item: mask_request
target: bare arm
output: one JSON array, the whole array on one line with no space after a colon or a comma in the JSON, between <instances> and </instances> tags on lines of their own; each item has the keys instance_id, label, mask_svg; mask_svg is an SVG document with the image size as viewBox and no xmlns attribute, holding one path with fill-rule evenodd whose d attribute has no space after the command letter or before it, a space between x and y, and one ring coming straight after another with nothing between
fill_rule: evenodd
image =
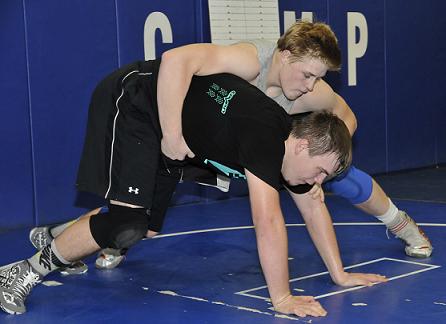
<instances>
[{"instance_id":1,"label":"bare arm","mask_svg":"<svg viewBox=\"0 0 446 324\"><path fill-rule=\"evenodd\" d=\"M354 136L353 135L357 128L357 121L356 117L353 112L349 106L341 96L336 93L334 93L335 99L332 112L336 115L342 120L343 120L349 130L351 136Z\"/></svg>"},{"instance_id":2,"label":"bare arm","mask_svg":"<svg viewBox=\"0 0 446 324\"><path fill-rule=\"evenodd\" d=\"M295 297L291 295L289 284L288 259L288 248L287 235L284 221L280 206L278 192L273 188L247 170L244 171L247 177L253 221L256 233L258 250L260 261L273 305L277 311L285 313L290 313L302 316L308 315L319 316L323 316L327 313L322 308L319 303L310 297Z\"/></svg>"},{"instance_id":3,"label":"bare arm","mask_svg":"<svg viewBox=\"0 0 446 324\"><path fill-rule=\"evenodd\" d=\"M311 198L308 194L304 194L300 195L289 192L300 211L305 221L309 233L318 251L331 275L333 281L337 283L338 279L343 272L343 267L335 234L331 219L325 204L316 199Z\"/></svg>"},{"instance_id":4,"label":"bare arm","mask_svg":"<svg viewBox=\"0 0 446 324\"><path fill-rule=\"evenodd\" d=\"M290 295L288 265L288 248L287 235L284 221L280 206L278 192L273 188L246 170L245 172L247 176L252 214L253 221L256 232L258 250L261 264L273 303L282 299L288 295Z\"/></svg>"},{"instance_id":5,"label":"bare arm","mask_svg":"<svg viewBox=\"0 0 446 324\"><path fill-rule=\"evenodd\" d=\"M301 213L304 219L311 237L316 247L328 270L333 281L337 284L342 286L371 285L374 283L386 281L385 277L374 274L348 273L344 271L334 230L331 218L325 204L320 201L311 197L308 193L300 195L289 192Z\"/></svg>"},{"instance_id":6,"label":"bare arm","mask_svg":"<svg viewBox=\"0 0 446 324\"><path fill-rule=\"evenodd\" d=\"M163 54L158 77L157 97L160 122L163 134L162 145L162 150L164 154L173 159L184 159L186 155L193 156L193 154L187 146L182 135L181 116L183 103L192 79L193 75L205 75L225 72L235 74L249 81L255 78L259 69L255 46L245 43L228 46L221 46L210 44L196 44L188 45L167 51Z\"/></svg>"},{"instance_id":7,"label":"bare arm","mask_svg":"<svg viewBox=\"0 0 446 324\"><path fill-rule=\"evenodd\" d=\"M352 137L357 127L357 121L354 113L342 97L335 92L333 90L323 79L316 82L313 92L309 92L296 99L292 109L292 113L297 113L311 111L328 110L335 114L341 119L342 119L348 128Z\"/></svg>"}]
</instances>

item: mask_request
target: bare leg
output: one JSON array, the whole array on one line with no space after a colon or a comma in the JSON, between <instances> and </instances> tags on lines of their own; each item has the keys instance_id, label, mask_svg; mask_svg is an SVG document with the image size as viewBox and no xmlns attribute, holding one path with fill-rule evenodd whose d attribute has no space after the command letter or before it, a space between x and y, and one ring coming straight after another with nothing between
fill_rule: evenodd
<instances>
[{"instance_id":1,"label":"bare leg","mask_svg":"<svg viewBox=\"0 0 446 324\"><path fill-rule=\"evenodd\" d=\"M150 230L148 230L146 234L146 238L152 238L157 235L159 234L159 232L155 232Z\"/></svg>"},{"instance_id":2,"label":"bare leg","mask_svg":"<svg viewBox=\"0 0 446 324\"><path fill-rule=\"evenodd\" d=\"M92 236L89 223L91 215L86 215L78 221L67 228L55 239L55 243L58 250L65 260L72 262L77 261L99 250L100 248Z\"/></svg>"},{"instance_id":3,"label":"bare leg","mask_svg":"<svg viewBox=\"0 0 446 324\"><path fill-rule=\"evenodd\" d=\"M61 233L68 227L75 223L76 222L80 219L84 217L89 217L93 215L95 215L99 213L101 209L101 207L99 207L84 214L79 217L78 218L67 222L50 228L49 230L52 237L56 238Z\"/></svg>"},{"instance_id":4,"label":"bare leg","mask_svg":"<svg viewBox=\"0 0 446 324\"><path fill-rule=\"evenodd\" d=\"M80 216L79 218L89 217L97 214L101 211L102 207L101 207L94 209Z\"/></svg>"},{"instance_id":5,"label":"bare leg","mask_svg":"<svg viewBox=\"0 0 446 324\"><path fill-rule=\"evenodd\" d=\"M354 205L363 211L373 216L377 216L385 214L388 210L390 205L388 197L383 190L376 181L372 179L373 184L371 197L366 201L360 204Z\"/></svg>"}]
</instances>

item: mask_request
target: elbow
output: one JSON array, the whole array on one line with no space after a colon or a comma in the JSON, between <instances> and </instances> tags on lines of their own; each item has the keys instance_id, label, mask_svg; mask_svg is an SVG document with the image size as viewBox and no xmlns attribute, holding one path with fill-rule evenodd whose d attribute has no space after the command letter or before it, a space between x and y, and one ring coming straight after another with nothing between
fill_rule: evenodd
<instances>
[{"instance_id":1,"label":"elbow","mask_svg":"<svg viewBox=\"0 0 446 324\"><path fill-rule=\"evenodd\" d=\"M342 118L345 124L346 125L351 136L354 134L357 128L357 119L353 112L350 111L350 113L345 115L344 114L344 118Z\"/></svg>"},{"instance_id":2,"label":"elbow","mask_svg":"<svg viewBox=\"0 0 446 324\"><path fill-rule=\"evenodd\" d=\"M350 124L351 124L349 128L349 130L352 137L355 132L356 132L357 128L357 121L356 117L353 116L352 120Z\"/></svg>"},{"instance_id":3,"label":"elbow","mask_svg":"<svg viewBox=\"0 0 446 324\"><path fill-rule=\"evenodd\" d=\"M252 217L254 226L261 226L265 224L271 224L273 221L273 217L271 217L271 214L269 214L261 212L256 212L258 213L253 213Z\"/></svg>"},{"instance_id":4,"label":"elbow","mask_svg":"<svg viewBox=\"0 0 446 324\"><path fill-rule=\"evenodd\" d=\"M284 226L284 222L283 217L281 214L271 212L269 213L257 213L253 214L253 223L255 228L257 232L261 233L271 231L272 229Z\"/></svg>"},{"instance_id":5,"label":"elbow","mask_svg":"<svg viewBox=\"0 0 446 324\"><path fill-rule=\"evenodd\" d=\"M172 50L168 50L162 53L161 58L161 66L163 66L170 65L175 59L176 58L175 49L170 49Z\"/></svg>"},{"instance_id":6,"label":"elbow","mask_svg":"<svg viewBox=\"0 0 446 324\"><path fill-rule=\"evenodd\" d=\"M161 56L160 70L159 74L165 76L169 76L169 79L171 79L173 74L179 80L190 78L195 74L198 68L196 62L186 53L188 52L181 48L176 48L165 51ZM187 89L189 85L188 83Z\"/></svg>"},{"instance_id":7,"label":"elbow","mask_svg":"<svg viewBox=\"0 0 446 324\"><path fill-rule=\"evenodd\" d=\"M185 69L187 67L192 63L186 53L182 48L174 48L164 52L161 56L161 64L160 69L166 69L173 73L178 73L181 69Z\"/></svg>"}]
</instances>

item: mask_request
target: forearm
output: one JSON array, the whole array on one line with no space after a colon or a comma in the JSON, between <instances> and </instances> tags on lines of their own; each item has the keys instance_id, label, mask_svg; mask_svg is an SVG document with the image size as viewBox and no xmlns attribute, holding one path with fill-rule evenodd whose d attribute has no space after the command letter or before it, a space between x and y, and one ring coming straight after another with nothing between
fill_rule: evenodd
<instances>
[{"instance_id":1,"label":"forearm","mask_svg":"<svg viewBox=\"0 0 446 324\"><path fill-rule=\"evenodd\" d=\"M299 206L299 208L307 226L307 229L316 247L334 282L338 283L340 278L344 273L338 245L332 221L325 204L318 200L314 200L310 197L302 198L303 199L305 207Z\"/></svg>"},{"instance_id":2,"label":"forearm","mask_svg":"<svg viewBox=\"0 0 446 324\"><path fill-rule=\"evenodd\" d=\"M350 111L351 113L346 116L343 120L347 127L351 136L353 136L357 128L357 121L355 115Z\"/></svg>"},{"instance_id":3,"label":"forearm","mask_svg":"<svg viewBox=\"0 0 446 324\"><path fill-rule=\"evenodd\" d=\"M353 136L357 128L357 120L355 115L349 106L342 97L337 94L335 94L336 98L336 102L334 107L333 109L333 113L343 120L347 127L351 136Z\"/></svg>"},{"instance_id":4,"label":"forearm","mask_svg":"<svg viewBox=\"0 0 446 324\"><path fill-rule=\"evenodd\" d=\"M255 226L258 250L260 261L267 284L272 302L275 304L290 294L289 283L288 258L288 248L287 235L284 221L282 215L278 215L278 216L268 220L259 220L255 222Z\"/></svg>"}]
</instances>

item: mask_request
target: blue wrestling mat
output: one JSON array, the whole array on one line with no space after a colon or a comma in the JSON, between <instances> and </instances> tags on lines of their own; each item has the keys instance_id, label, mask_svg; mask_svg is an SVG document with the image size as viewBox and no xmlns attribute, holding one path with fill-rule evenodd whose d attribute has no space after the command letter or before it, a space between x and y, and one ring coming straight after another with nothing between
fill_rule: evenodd
<instances>
[{"instance_id":1,"label":"blue wrestling mat","mask_svg":"<svg viewBox=\"0 0 446 324\"><path fill-rule=\"evenodd\" d=\"M327 204L332 214L344 264L351 272L368 272L385 274L390 282L369 287L342 288L334 285L312 243L301 218L288 195L282 193L282 205L288 227L291 288L295 294L315 296L329 313L325 318L300 318L277 314L272 310L258 258L248 199L244 198L199 205L179 206L171 209L166 221L164 234L155 239L142 241L129 251L127 259L118 269L101 271L94 268L94 256L86 260L90 268L85 275L66 277L54 273L45 278L50 286L38 285L27 300L27 313L17 316L0 313L0 323L164 323L356 323L443 323L446 313L446 251L445 220L446 202L427 202L412 200L395 200L396 204L420 223L435 246L432 258L420 260L408 257L404 254L403 244L393 237L387 238L385 228L374 219L355 209L339 198L327 196ZM30 256L33 252L25 230L1 234L0 241L5 248L0 258L0 265Z\"/></svg>"}]
</instances>

